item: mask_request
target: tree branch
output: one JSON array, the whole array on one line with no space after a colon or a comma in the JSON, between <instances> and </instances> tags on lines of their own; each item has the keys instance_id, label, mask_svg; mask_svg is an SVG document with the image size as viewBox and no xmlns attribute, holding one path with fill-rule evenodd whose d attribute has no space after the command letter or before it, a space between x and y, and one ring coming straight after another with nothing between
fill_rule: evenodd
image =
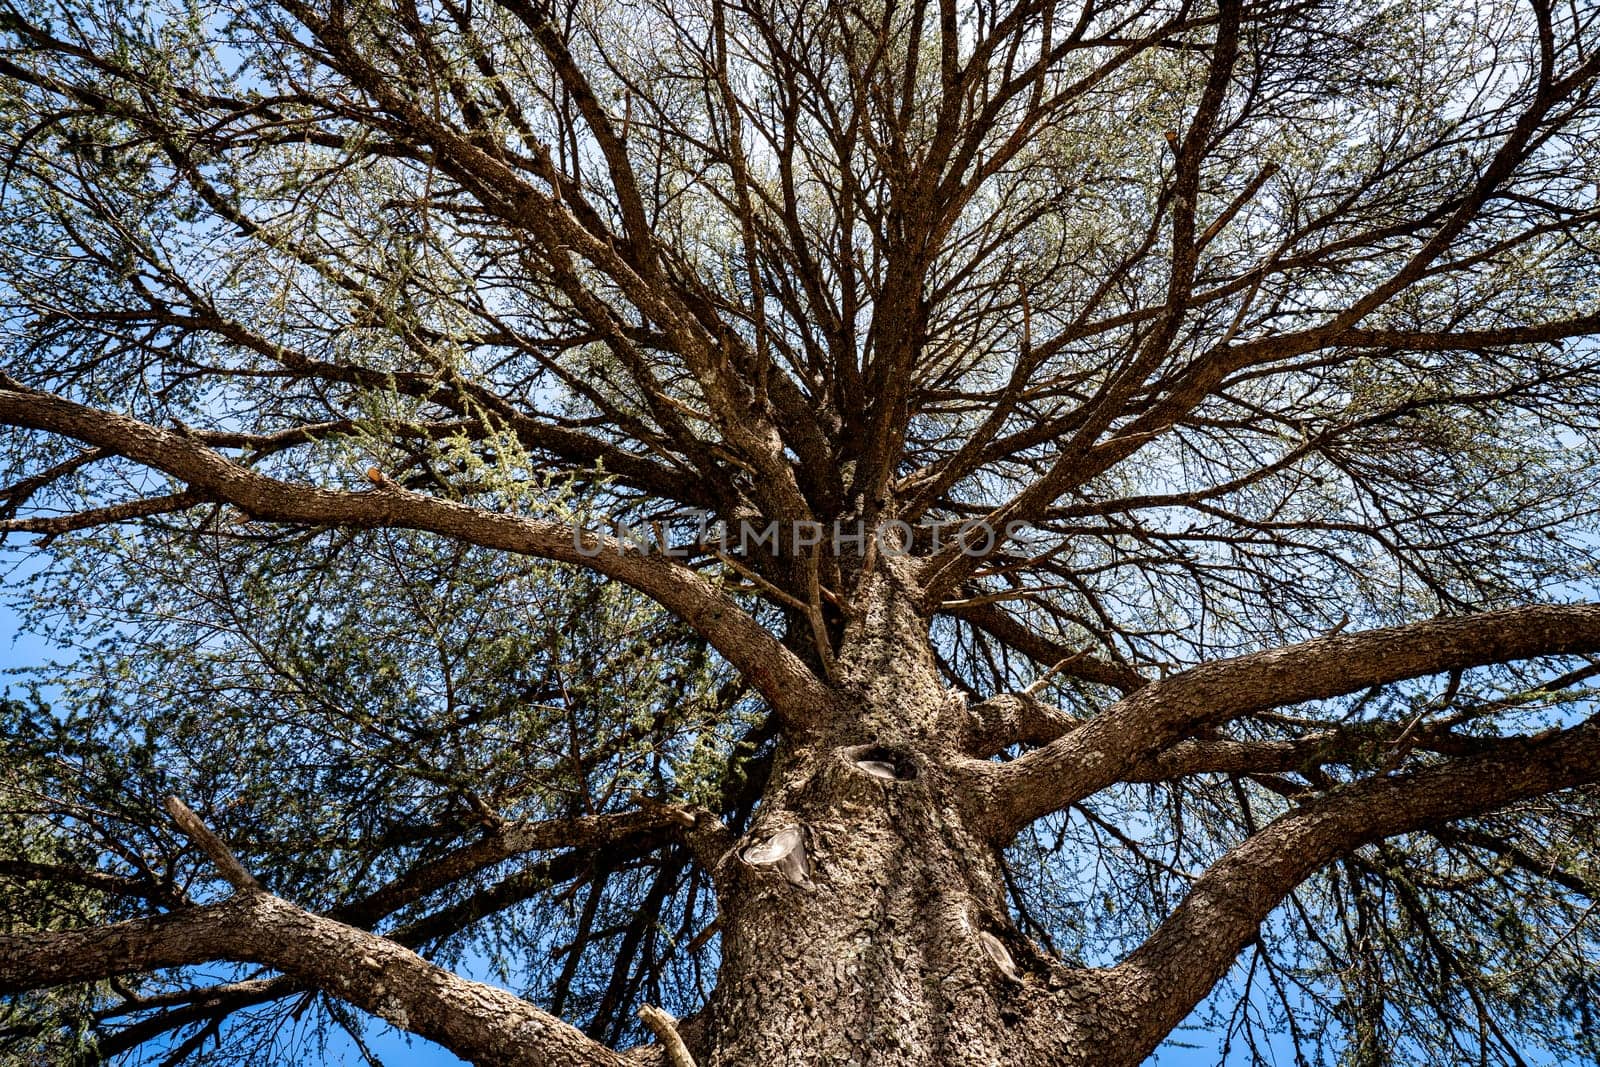
<instances>
[{"instance_id":1,"label":"tree branch","mask_svg":"<svg viewBox=\"0 0 1600 1067\"><path fill-rule=\"evenodd\" d=\"M204 851L236 892L218 904L100 927L66 932L45 931L0 936L0 995L123 974L221 960L264 964L381 1017L400 1028L428 1038L480 1064L621 1065L622 1059L567 1025L505 991L466 980L437 967L393 941L325 917L313 915L267 892L243 867L226 843L176 796L163 802L173 821ZM250 983L245 1000L273 993L276 983Z\"/></svg>"},{"instance_id":2,"label":"tree branch","mask_svg":"<svg viewBox=\"0 0 1600 1067\"><path fill-rule=\"evenodd\" d=\"M642 1005L637 1013L641 1019L657 1037L666 1051L667 1061L670 1067L697 1067L677 1029L677 1020L663 1010L649 1005Z\"/></svg>"},{"instance_id":3,"label":"tree branch","mask_svg":"<svg viewBox=\"0 0 1600 1067\"><path fill-rule=\"evenodd\" d=\"M1216 725L1254 711L1335 696L1430 674L1528 658L1600 651L1600 605L1547 605L1518 608L1329 637L1203 665L1150 684L1044 747L1003 765L974 761L967 768L978 783L973 795L998 837L1007 838L1039 816L1072 804L1126 777L1137 764L1203 726Z\"/></svg>"},{"instance_id":4,"label":"tree branch","mask_svg":"<svg viewBox=\"0 0 1600 1067\"><path fill-rule=\"evenodd\" d=\"M244 867L223 840L212 832L196 814L176 796L168 796L164 802L165 809L183 833L202 849L228 883L238 892L262 892L264 888Z\"/></svg>"},{"instance_id":5,"label":"tree branch","mask_svg":"<svg viewBox=\"0 0 1600 1067\"><path fill-rule=\"evenodd\" d=\"M680 617L739 669L792 726L820 715L830 704L829 691L799 658L707 580L675 562L630 551L611 539L583 533L583 550L576 540L580 533L565 523L491 512L386 485L367 492L337 491L285 482L234 463L193 438L118 414L88 407L52 394L30 390L0 375L0 423L57 433L112 451L175 477L210 500L231 503L260 520L325 526L410 528L452 536L477 545L588 567L640 590Z\"/></svg>"},{"instance_id":6,"label":"tree branch","mask_svg":"<svg viewBox=\"0 0 1600 1067\"><path fill-rule=\"evenodd\" d=\"M1128 770L1123 780L1133 782L1164 782L1201 774L1260 774L1289 772L1413 749L1447 755L1472 754L1493 743L1490 739L1451 733L1451 724L1423 725L1412 723L1358 723L1339 728L1321 729L1295 737L1249 739L1221 736L1182 739L1145 757ZM1023 695L1003 694L971 706L972 721L964 744L966 753L985 760L1015 744L1048 745L1087 721Z\"/></svg>"},{"instance_id":7,"label":"tree branch","mask_svg":"<svg viewBox=\"0 0 1600 1067\"><path fill-rule=\"evenodd\" d=\"M1061 675L1112 687L1129 694L1146 684L1146 679L1134 669L1123 664L1080 653L1039 633L990 602L943 609L949 614L973 626L1046 668L1060 666Z\"/></svg>"},{"instance_id":8,"label":"tree branch","mask_svg":"<svg viewBox=\"0 0 1600 1067\"><path fill-rule=\"evenodd\" d=\"M662 831L682 823L676 809L657 811L633 811L509 825L413 868L378 889L327 912L327 918L366 929L404 907L495 864L531 851L565 847L584 849L519 869L505 880L383 935L390 941L414 949L455 932L480 918L531 896L537 890L578 876L596 856L608 851L626 856L639 854L663 840ZM304 992L308 983L292 977L281 977L188 991L187 1000L174 1000L170 1009L103 1036L98 1043L103 1054L110 1056L130 1049L170 1031L209 1018L218 1018L263 1002ZM70 875L47 869L18 873L46 880L76 880ZM118 1014L164 1006L160 1001L133 1004ZM95 888L117 889L95 883Z\"/></svg>"},{"instance_id":9,"label":"tree branch","mask_svg":"<svg viewBox=\"0 0 1600 1067\"><path fill-rule=\"evenodd\" d=\"M1600 781L1600 717L1545 739L1501 743L1493 754L1456 760L1408 775L1368 780L1344 787L1289 812L1234 848L1196 882L1185 900L1130 957L1107 973L1108 996L1118 1005L1116 1033L1106 1036L1133 1055L1149 1052L1203 998L1259 930L1260 925L1291 890L1325 864L1364 845L1441 822L1479 815L1529 797Z\"/></svg>"},{"instance_id":10,"label":"tree branch","mask_svg":"<svg viewBox=\"0 0 1600 1067\"><path fill-rule=\"evenodd\" d=\"M624 1059L509 992L460 978L386 939L309 913L269 893L250 891L206 907L84 930L0 935L0 995L154 969L196 965L219 960L263 964L284 972L486 1067L540 1065L567 1067L623 1067Z\"/></svg>"}]
</instances>

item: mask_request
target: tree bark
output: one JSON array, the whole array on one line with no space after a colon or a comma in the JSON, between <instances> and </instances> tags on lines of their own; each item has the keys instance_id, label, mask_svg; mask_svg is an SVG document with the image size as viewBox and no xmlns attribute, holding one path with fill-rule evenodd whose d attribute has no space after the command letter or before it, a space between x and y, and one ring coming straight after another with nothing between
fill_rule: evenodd
<instances>
[{"instance_id":1,"label":"tree bark","mask_svg":"<svg viewBox=\"0 0 1600 1067\"><path fill-rule=\"evenodd\" d=\"M723 957L718 988L703 1017L695 1061L705 1067L802 1064L951 1065L1091 1062L1087 1036L1067 1009L1093 995L1088 974L1070 975L1021 936L1008 917L998 848L974 831L958 773L967 704L940 681L921 620L890 572L880 580L865 614L846 628L836 682L848 696L841 716L803 743L785 742L752 829L718 865ZM773 857L791 842L805 857Z\"/></svg>"}]
</instances>

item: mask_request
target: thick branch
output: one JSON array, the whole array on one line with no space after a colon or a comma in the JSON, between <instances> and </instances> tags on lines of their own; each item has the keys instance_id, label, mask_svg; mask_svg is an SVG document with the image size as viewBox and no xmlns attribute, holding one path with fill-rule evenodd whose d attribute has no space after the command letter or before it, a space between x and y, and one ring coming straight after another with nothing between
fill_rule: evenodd
<instances>
[{"instance_id":1,"label":"thick branch","mask_svg":"<svg viewBox=\"0 0 1600 1067\"><path fill-rule=\"evenodd\" d=\"M1547 605L1520 608L1329 637L1203 665L1148 685L1044 747L1003 765L973 763L972 774L985 781L987 814L999 836L1008 836L1038 817L1071 804L1125 778L1138 763L1203 726L1219 724L1253 711L1335 696L1434 673L1542 656L1600 651L1600 605Z\"/></svg>"},{"instance_id":2,"label":"thick branch","mask_svg":"<svg viewBox=\"0 0 1600 1067\"><path fill-rule=\"evenodd\" d=\"M538 889L574 878L598 856L611 852L627 856L639 854L660 843L664 830L681 824L680 809L661 809L511 824L494 829L486 836L418 865L382 887L326 913L329 919L367 929L387 916L445 886L455 884L491 866L530 851L558 848L581 848L583 852L567 852L514 873L506 880L384 935L389 941L415 949L456 931L479 918L532 895ZM102 1038L98 1044L104 1054L111 1057L180 1027L304 991L308 984L289 976L191 991L169 1009ZM45 880L62 880L53 870L32 873ZM146 1001L132 1010L159 1006Z\"/></svg>"},{"instance_id":3,"label":"thick branch","mask_svg":"<svg viewBox=\"0 0 1600 1067\"><path fill-rule=\"evenodd\" d=\"M1493 742L1489 739L1452 733L1450 724L1358 723L1339 728L1323 729L1293 737L1250 739L1220 736L1182 739L1139 760L1124 776L1126 782L1164 782L1201 774L1260 774L1290 772L1412 750L1448 755L1474 754ZM987 759L1017 744L1041 746L1052 743L1087 721L1021 694L1002 694L970 707L971 721L963 749L970 755Z\"/></svg>"},{"instance_id":4,"label":"thick branch","mask_svg":"<svg viewBox=\"0 0 1600 1067\"><path fill-rule=\"evenodd\" d=\"M1364 845L1441 822L1475 816L1533 796L1600 781L1600 720L1594 720L1546 739L1502 744L1496 754L1462 759L1405 776L1374 779L1340 789L1289 812L1237 846L1197 881L1184 901L1141 948L1107 975L1122 1025L1109 1039L1131 1050L1151 1051L1211 988L1258 931L1261 923L1292 889L1325 864Z\"/></svg>"},{"instance_id":5,"label":"thick branch","mask_svg":"<svg viewBox=\"0 0 1600 1067\"><path fill-rule=\"evenodd\" d=\"M233 504L257 519L313 525L410 528L448 535L473 544L585 566L639 589L685 620L750 680L790 723L801 722L827 707L827 689L781 642L701 576L668 560L629 551L610 539L587 534L581 551L572 527L558 522L491 512L386 485L370 492L344 492L288 483L238 465L189 436L0 380L0 423L63 434L145 464L182 481L211 500Z\"/></svg>"},{"instance_id":6,"label":"thick branch","mask_svg":"<svg viewBox=\"0 0 1600 1067\"><path fill-rule=\"evenodd\" d=\"M457 977L387 939L309 913L265 892L245 892L208 907L84 930L0 935L0 994L105 978L120 974L223 960L268 965L441 1045L481 1066L622 1067L624 1059L508 992Z\"/></svg>"}]
</instances>

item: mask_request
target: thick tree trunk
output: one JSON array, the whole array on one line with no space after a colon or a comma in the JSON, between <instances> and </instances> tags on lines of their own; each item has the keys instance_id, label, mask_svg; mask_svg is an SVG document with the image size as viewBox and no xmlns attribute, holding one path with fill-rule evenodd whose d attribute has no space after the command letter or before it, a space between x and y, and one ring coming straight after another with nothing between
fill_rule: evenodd
<instances>
[{"instance_id":1,"label":"thick tree trunk","mask_svg":"<svg viewBox=\"0 0 1600 1067\"><path fill-rule=\"evenodd\" d=\"M833 729L785 745L751 831L722 869L722 968L697 1055L701 1067L774 1067L824 1064L931 1065L1110 1062L1090 1055L1089 1036L1071 1022L1066 1008L1089 993L1018 933L1008 916L998 850L974 830L952 768L959 759L965 702L941 683L928 647L925 623L886 588L868 617L850 624L843 643L837 678L848 704Z\"/></svg>"}]
</instances>

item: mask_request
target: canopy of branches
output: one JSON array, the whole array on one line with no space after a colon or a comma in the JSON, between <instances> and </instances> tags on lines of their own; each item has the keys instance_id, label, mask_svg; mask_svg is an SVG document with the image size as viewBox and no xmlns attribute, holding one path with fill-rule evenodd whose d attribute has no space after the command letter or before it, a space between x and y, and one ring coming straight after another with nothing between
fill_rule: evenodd
<instances>
[{"instance_id":1,"label":"canopy of branches","mask_svg":"<svg viewBox=\"0 0 1600 1067\"><path fill-rule=\"evenodd\" d=\"M670 811L704 809L737 836L757 809L779 738L826 727L872 575L898 567L945 686L1026 714L969 753L1021 768L1007 806L1005 877L1017 928L1067 966L1111 964L1141 944L1218 858L1309 798L1491 759L1552 727L1581 742L1600 624L1560 614L1433 655L1435 631L1340 646L1280 693L1172 721L1113 752L1108 780L1069 789L1057 736L1213 661L1378 628L1593 597L1600 504L1600 100L1600 13L1592 5L1429 0L1069 3L798 0L5 0L0 5L0 528L27 552L13 592L31 623L73 653L19 681L0 723L0 913L11 930L63 930L181 909L215 896L216 867L162 813L163 797L183 796L280 897L511 987L609 1045L631 1042L640 1003L693 1012L716 981L712 878ZM1594 765L1549 756L1572 774L1460 818L1357 842L1286 898L1206 1009L1225 1045L1360 1062L1518 1062L1532 1050L1598 1056L1600 840ZM18 993L0 1018L0 1053L12 1062L139 1050L209 1063L284 1062L364 1017L311 982L238 963ZM904 556L827 536L798 552L692 543L704 524L909 530ZM599 537L614 520L685 548L678 559Z\"/></svg>"}]
</instances>

